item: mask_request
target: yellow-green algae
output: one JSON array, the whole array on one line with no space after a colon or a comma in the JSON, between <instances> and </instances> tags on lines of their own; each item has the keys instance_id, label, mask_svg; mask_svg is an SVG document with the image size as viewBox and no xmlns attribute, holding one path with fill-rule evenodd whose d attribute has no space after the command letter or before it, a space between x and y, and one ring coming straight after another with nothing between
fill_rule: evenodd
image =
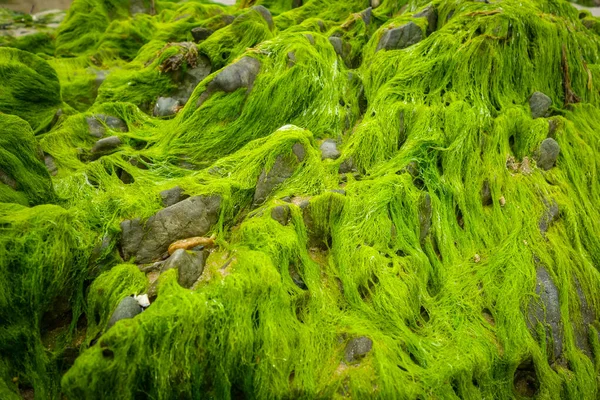
<instances>
[{"instance_id":1,"label":"yellow-green algae","mask_svg":"<svg viewBox=\"0 0 600 400\"><path fill-rule=\"evenodd\" d=\"M16 150L0 150L0 170L28 174L22 193L0 185L0 272L0 398L12 399L31 387L38 398L98 399L301 398L512 399L527 396L515 376L529 364L537 399L596 399L600 394L599 311L591 323L583 321L582 297L592 309L600 310L600 184L600 99L598 91L600 44L595 19L563 1L379 1L368 22L362 16L370 1L244 1L230 8L205 2L148 1L76 0L48 47L56 52L46 60L18 50L0 48L1 112L0 132ZM161 208L159 192L179 184L190 195L217 194L223 198L220 220L213 229L218 244L196 289L181 289L174 270L160 275L156 300L145 312L104 331L110 315L123 296L142 293L149 284L135 265L120 263L115 249L121 220L150 216ZM184 108L170 121L153 118L140 111L176 84L159 66L179 50L166 44L191 40L190 28L198 26L217 30L196 49L211 61L213 73L199 84ZM546 329L537 325L534 336L526 324L528 305L536 299L536 269L543 265L558 288L563 336L562 356L548 353ZM86 117L101 113L123 119L130 132L114 132L124 143L116 152L93 161L84 156L97 139L89 135ZM252 208L257 178L298 142L307 155L262 206ZM198 101L221 69L245 56L257 59L262 65L252 88L214 93L203 102ZM412 21L429 37L403 50L376 50L384 31ZM556 167L546 171L536 167L534 159L538 146L550 133L562 148ZM34 139L58 166L53 192L42 191L48 176L38 173ZM343 351L349 339L367 335L374 346L362 361L346 364ZM306 209L290 203L291 219L285 227L271 218L271 210L287 196L312 199ZM537 90L552 98L551 118L532 119L527 99ZM340 140L341 159L321 161L318 142L326 137ZM539 222L553 200L561 214L545 233L540 231ZM328 37L338 36L351 48L346 60L337 55ZM587 356L576 344L576 331L586 331L593 354ZM436 27L414 15L429 5L437 11ZM431 205L431 230L424 232L422 203L428 194ZM64 374L64 354L74 346L80 351L74 365ZM273 27L252 7L261 4L273 11ZM96 89L95 70L111 70L105 81ZM131 4L143 3L148 12L131 16ZM481 191L488 184L492 205L482 204ZM91 253L106 237L109 243L100 257ZM66 306L67 320L56 327L57 313ZM353 165L357 173L339 174L340 165ZM294 284L293 270L304 281L307 291ZM27 140L15 144L11 125ZM523 164L518 169L506 165L511 156ZM134 179L127 185L119 177L124 170ZM342 184L346 194L333 193ZM60 106L64 115L52 118Z\"/></svg>"}]
</instances>

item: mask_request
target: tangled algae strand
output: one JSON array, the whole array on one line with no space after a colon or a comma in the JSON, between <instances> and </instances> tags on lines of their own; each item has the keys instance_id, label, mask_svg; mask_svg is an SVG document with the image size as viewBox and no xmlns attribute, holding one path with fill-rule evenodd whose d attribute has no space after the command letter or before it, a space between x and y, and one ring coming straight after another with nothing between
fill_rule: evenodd
<instances>
[{"instance_id":1,"label":"tangled algae strand","mask_svg":"<svg viewBox=\"0 0 600 400\"><path fill-rule=\"evenodd\" d=\"M600 397L600 197L600 20L562 0L437 1L369 0L242 0L230 7L206 1L75 0L58 29L0 42L0 398L12 400L34 395L36 399L368 398L389 399L594 399ZM166 251L173 242L192 238L215 245ZM192 263L171 268L177 252ZM147 294L150 306L131 300ZM12 25L19 17L0 12ZM332 153L320 151L325 140Z\"/></svg>"}]
</instances>

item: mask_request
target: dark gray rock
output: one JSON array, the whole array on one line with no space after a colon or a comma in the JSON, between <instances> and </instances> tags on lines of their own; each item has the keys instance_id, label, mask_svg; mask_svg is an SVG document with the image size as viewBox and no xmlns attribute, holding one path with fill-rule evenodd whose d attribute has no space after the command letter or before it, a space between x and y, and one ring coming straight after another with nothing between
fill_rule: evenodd
<instances>
[{"instance_id":1,"label":"dark gray rock","mask_svg":"<svg viewBox=\"0 0 600 400\"><path fill-rule=\"evenodd\" d=\"M185 288L191 288L201 275L204 269L205 263L208 253L203 251L187 251L183 249L178 249L166 260L162 266L161 273L170 269L178 269L178 283Z\"/></svg>"},{"instance_id":2,"label":"dark gray rock","mask_svg":"<svg viewBox=\"0 0 600 400\"><path fill-rule=\"evenodd\" d=\"M205 40L213 34L215 32L211 29L210 29L202 27L196 27L191 30L191 33L194 40L197 43Z\"/></svg>"},{"instance_id":3,"label":"dark gray rock","mask_svg":"<svg viewBox=\"0 0 600 400\"><path fill-rule=\"evenodd\" d=\"M308 290L308 288L306 284L299 273L295 265L294 264L290 264L288 269L293 282L296 286L303 290Z\"/></svg>"},{"instance_id":4,"label":"dark gray rock","mask_svg":"<svg viewBox=\"0 0 600 400\"><path fill-rule=\"evenodd\" d=\"M134 317L142 312L142 308L136 300L132 297L128 296L123 299L118 305L111 317L107 325L106 330L110 329L115 323L121 320L134 318Z\"/></svg>"},{"instance_id":5,"label":"dark gray rock","mask_svg":"<svg viewBox=\"0 0 600 400\"><path fill-rule=\"evenodd\" d=\"M96 137L101 138L106 132L106 128L114 130L123 132L127 132L128 128L126 124L121 119L103 114L96 114L85 118L88 125L90 135Z\"/></svg>"},{"instance_id":6,"label":"dark gray rock","mask_svg":"<svg viewBox=\"0 0 600 400\"><path fill-rule=\"evenodd\" d=\"M364 336L360 336L362 337L355 338L349 341L345 348L344 357L346 361L350 363L355 362L363 358L371 351L373 342L370 338Z\"/></svg>"},{"instance_id":7,"label":"dark gray rock","mask_svg":"<svg viewBox=\"0 0 600 400\"><path fill-rule=\"evenodd\" d=\"M337 54L338 54L345 62L350 54L351 50L350 44L346 42L341 38L336 36L332 36L328 38L328 39Z\"/></svg>"},{"instance_id":8,"label":"dark gray rock","mask_svg":"<svg viewBox=\"0 0 600 400\"><path fill-rule=\"evenodd\" d=\"M436 30L438 17L436 9L431 5L426 7L426 8L419 12L414 15L415 18L425 18L428 23L427 31L427 35L429 35Z\"/></svg>"},{"instance_id":9,"label":"dark gray rock","mask_svg":"<svg viewBox=\"0 0 600 400\"><path fill-rule=\"evenodd\" d=\"M121 225L122 232L121 247L124 260L128 260L135 256L135 263L148 263L161 259L167 251L170 244L178 240L192 237L205 235L218 220L222 198L216 196L197 196L186 199L176 204L159 211L144 223L138 219L123 221Z\"/></svg>"},{"instance_id":10,"label":"dark gray rock","mask_svg":"<svg viewBox=\"0 0 600 400\"><path fill-rule=\"evenodd\" d=\"M171 93L169 97L171 97L176 100L182 105L186 104L198 84L210 74L212 70L212 66L210 60L205 55L199 55L196 60L196 63L194 67L185 69L179 69L173 72L173 81L177 84L177 89Z\"/></svg>"},{"instance_id":11,"label":"dark gray rock","mask_svg":"<svg viewBox=\"0 0 600 400\"><path fill-rule=\"evenodd\" d=\"M357 170L354 164L353 157L348 157L350 158L347 158L340 164L339 169L339 173L342 174L354 172L358 171Z\"/></svg>"},{"instance_id":12,"label":"dark gray rock","mask_svg":"<svg viewBox=\"0 0 600 400\"><path fill-rule=\"evenodd\" d=\"M225 67L209 84L206 91L201 95L197 105L199 107L213 92L220 91L230 93L244 87L250 91L259 72L261 67L260 61L251 57L246 56L236 62Z\"/></svg>"},{"instance_id":13,"label":"dark gray rock","mask_svg":"<svg viewBox=\"0 0 600 400\"><path fill-rule=\"evenodd\" d=\"M552 103L552 99L543 93L541 92L534 92L529 101L531 112L532 118L538 118L542 117L547 116L549 110Z\"/></svg>"},{"instance_id":14,"label":"dark gray rock","mask_svg":"<svg viewBox=\"0 0 600 400\"><path fill-rule=\"evenodd\" d=\"M256 11L264 18L267 23L270 30L272 30L274 26L272 16L269 10L265 7L261 5L256 5L258 6L253 6L252 9Z\"/></svg>"},{"instance_id":15,"label":"dark gray rock","mask_svg":"<svg viewBox=\"0 0 600 400\"><path fill-rule=\"evenodd\" d=\"M555 140L551 138L547 138L541 143L538 151L536 155L536 162L538 167L544 170L549 170L554 167L555 164L560 153L560 146Z\"/></svg>"},{"instance_id":16,"label":"dark gray rock","mask_svg":"<svg viewBox=\"0 0 600 400\"><path fill-rule=\"evenodd\" d=\"M281 205L274 207L271 211L271 217L282 225L284 226L288 224L290 217L290 207L287 205Z\"/></svg>"},{"instance_id":17,"label":"dark gray rock","mask_svg":"<svg viewBox=\"0 0 600 400\"><path fill-rule=\"evenodd\" d=\"M574 277L575 286L580 303L581 323L575 323L574 326L575 338L576 346L587 356L593 361L593 350L589 340L590 334L590 327L594 322L596 318L596 314L594 310L590 305L577 277Z\"/></svg>"},{"instance_id":18,"label":"dark gray rock","mask_svg":"<svg viewBox=\"0 0 600 400\"><path fill-rule=\"evenodd\" d=\"M292 9L300 7L303 5L303 0L292 0Z\"/></svg>"},{"instance_id":19,"label":"dark gray rock","mask_svg":"<svg viewBox=\"0 0 600 400\"><path fill-rule=\"evenodd\" d=\"M370 25L372 17L372 7L369 7L361 12L361 17L366 25Z\"/></svg>"},{"instance_id":20,"label":"dark gray rock","mask_svg":"<svg viewBox=\"0 0 600 400\"><path fill-rule=\"evenodd\" d=\"M297 158L299 162L305 161L304 160L306 152L306 151L304 147L301 143L295 143L292 147L292 151L293 153Z\"/></svg>"},{"instance_id":21,"label":"dark gray rock","mask_svg":"<svg viewBox=\"0 0 600 400\"><path fill-rule=\"evenodd\" d=\"M429 233L431 227L432 221L432 209L431 198L429 194L425 194L419 206L419 215L418 213L420 228L420 242L422 243L425 239Z\"/></svg>"},{"instance_id":22,"label":"dark gray rock","mask_svg":"<svg viewBox=\"0 0 600 400\"><path fill-rule=\"evenodd\" d=\"M159 97L156 103L153 111L153 115L159 117L166 117L170 116L175 115L180 104L178 100L171 97Z\"/></svg>"},{"instance_id":23,"label":"dark gray rock","mask_svg":"<svg viewBox=\"0 0 600 400\"><path fill-rule=\"evenodd\" d=\"M545 210L543 215L541 217L539 223L539 228L542 235L546 233L554 221L558 220L559 214L559 209L558 205L554 199L549 203L545 198L543 201L545 206Z\"/></svg>"},{"instance_id":24,"label":"dark gray rock","mask_svg":"<svg viewBox=\"0 0 600 400\"><path fill-rule=\"evenodd\" d=\"M334 193L339 194L343 196L347 195L346 194L346 191L342 189L332 189L331 192Z\"/></svg>"},{"instance_id":25,"label":"dark gray rock","mask_svg":"<svg viewBox=\"0 0 600 400\"><path fill-rule=\"evenodd\" d=\"M44 158L44 162L50 174L50 175L54 176L58 174L58 169L56 165L52 156L48 154L45 154Z\"/></svg>"},{"instance_id":26,"label":"dark gray rock","mask_svg":"<svg viewBox=\"0 0 600 400\"><path fill-rule=\"evenodd\" d=\"M492 194L490 185L488 180L484 180L481 191L481 195L482 201L483 206L488 206L493 204Z\"/></svg>"},{"instance_id":27,"label":"dark gray rock","mask_svg":"<svg viewBox=\"0 0 600 400\"><path fill-rule=\"evenodd\" d=\"M290 53L289 51L287 55L288 59L288 63L287 64L288 68L290 68L296 65L297 60L296 59L295 53L292 51Z\"/></svg>"},{"instance_id":28,"label":"dark gray rock","mask_svg":"<svg viewBox=\"0 0 600 400\"><path fill-rule=\"evenodd\" d=\"M305 34L305 36L312 46L313 45L315 44L314 36L311 34Z\"/></svg>"},{"instance_id":29,"label":"dark gray rock","mask_svg":"<svg viewBox=\"0 0 600 400\"><path fill-rule=\"evenodd\" d=\"M377 51L382 50L390 50L403 49L419 42L423 39L423 33L421 29L418 25L411 21L397 28L386 30L382 36L377 47Z\"/></svg>"},{"instance_id":30,"label":"dark gray rock","mask_svg":"<svg viewBox=\"0 0 600 400\"><path fill-rule=\"evenodd\" d=\"M189 195L185 194L182 188L176 185L174 188L166 190L160 192L160 195L162 202L163 207L169 207L186 199L190 197Z\"/></svg>"},{"instance_id":31,"label":"dark gray rock","mask_svg":"<svg viewBox=\"0 0 600 400\"><path fill-rule=\"evenodd\" d=\"M285 156L281 155L277 157L270 171L263 170L260 175L257 183L253 203L255 207L263 203L273 191L276 188L286 180L291 177L302 160L299 155L295 153L294 156ZM299 154L303 155L304 151Z\"/></svg>"},{"instance_id":32,"label":"dark gray rock","mask_svg":"<svg viewBox=\"0 0 600 400\"><path fill-rule=\"evenodd\" d=\"M548 272L543 266L538 266L536 273L536 294L540 297L529 303L526 322L529 330L533 337L537 340L539 339L536 329L538 323L543 325L546 332L549 358L551 361L559 358L562 353L563 345L563 332L560 309L559 292ZM535 264L539 264L538 260Z\"/></svg>"},{"instance_id":33,"label":"dark gray rock","mask_svg":"<svg viewBox=\"0 0 600 400\"><path fill-rule=\"evenodd\" d=\"M122 143L121 139L117 136L111 136L99 140L95 143L91 150L91 154L104 154L112 151L118 148Z\"/></svg>"},{"instance_id":34,"label":"dark gray rock","mask_svg":"<svg viewBox=\"0 0 600 400\"><path fill-rule=\"evenodd\" d=\"M338 159L341 155L337 148L337 144L335 140L331 139L327 139L323 141L320 147L322 160L329 159L333 160Z\"/></svg>"}]
</instances>

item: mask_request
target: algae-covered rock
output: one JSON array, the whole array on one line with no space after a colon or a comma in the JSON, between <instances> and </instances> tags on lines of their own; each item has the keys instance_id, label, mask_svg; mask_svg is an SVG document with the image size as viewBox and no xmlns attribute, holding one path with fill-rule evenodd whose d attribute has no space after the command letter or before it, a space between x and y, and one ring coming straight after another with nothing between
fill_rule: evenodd
<instances>
[{"instance_id":1,"label":"algae-covered rock","mask_svg":"<svg viewBox=\"0 0 600 400\"><path fill-rule=\"evenodd\" d=\"M182 188L178 186L176 186L171 189L165 190L160 192L160 195L163 207L169 207L185 199L190 197L189 195L185 194Z\"/></svg>"},{"instance_id":2,"label":"algae-covered rock","mask_svg":"<svg viewBox=\"0 0 600 400\"><path fill-rule=\"evenodd\" d=\"M147 263L161 258L167 251L170 244L177 240L195 236L201 236L207 233L218 221L221 202L220 196L195 196L163 209L144 222L138 219L123 221L121 225L122 233L121 246L124 259L128 260L134 258L137 263Z\"/></svg>"},{"instance_id":3,"label":"algae-covered rock","mask_svg":"<svg viewBox=\"0 0 600 400\"><path fill-rule=\"evenodd\" d=\"M31 127L23 120L18 117L0 113L0 202L13 203L19 203L25 205L35 205L55 201L55 194L49 173L44 163L43 155L37 144Z\"/></svg>"},{"instance_id":4,"label":"algae-covered rock","mask_svg":"<svg viewBox=\"0 0 600 400\"><path fill-rule=\"evenodd\" d=\"M42 131L50 124L62 102L61 97L59 80L55 71L48 63L36 55L20 50L0 47L0 85L2 89L0 93L0 112L17 115L28 122L35 133Z\"/></svg>"},{"instance_id":5,"label":"algae-covered rock","mask_svg":"<svg viewBox=\"0 0 600 400\"><path fill-rule=\"evenodd\" d=\"M304 159L304 150L302 146L294 147L293 155L281 155L276 158L274 164L269 170L263 169L258 179L254 196L254 205L259 205L263 203L273 191L287 179L291 177L294 173L299 164Z\"/></svg>"},{"instance_id":6,"label":"algae-covered rock","mask_svg":"<svg viewBox=\"0 0 600 400\"><path fill-rule=\"evenodd\" d=\"M99 138L102 138L105 134L107 128L113 130L123 132L127 132L128 128L125 122L120 119L116 117L103 114L96 114L85 118L89 129L89 135Z\"/></svg>"},{"instance_id":7,"label":"algae-covered rock","mask_svg":"<svg viewBox=\"0 0 600 400\"><path fill-rule=\"evenodd\" d=\"M346 362L354 362L362 358L371 351L373 342L370 338L364 336L360 336L362 337L355 338L349 341L345 349L344 355Z\"/></svg>"},{"instance_id":8,"label":"algae-covered rock","mask_svg":"<svg viewBox=\"0 0 600 400\"><path fill-rule=\"evenodd\" d=\"M543 266L538 266L536 273L536 283L535 292L538 298L532 301L529 305L527 313L527 324L530 331L534 337L539 339L538 327L540 323L545 332L548 350L548 355L550 359L555 360L561 356L563 351L563 324L561 316L559 291L549 273Z\"/></svg>"}]
</instances>

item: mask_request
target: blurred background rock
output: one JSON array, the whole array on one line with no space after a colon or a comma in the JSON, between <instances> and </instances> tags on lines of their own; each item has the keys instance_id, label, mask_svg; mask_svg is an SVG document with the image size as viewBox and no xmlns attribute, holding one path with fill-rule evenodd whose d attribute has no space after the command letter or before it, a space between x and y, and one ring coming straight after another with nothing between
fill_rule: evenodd
<instances>
[{"instance_id":1,"label":"blurred background rock","mask_svg":"<svg viewBox=\"0 0 600 400\"><path fill-rule=\"evenodd\" d=\"M36 13L42 11L54 9L67 9L73 1L71 0L0 0L0 7L8 8L17 11L29 13ZM217 2L223 4L234 4L236 0L218 0Z\"/></svg>"}]
</instances>

